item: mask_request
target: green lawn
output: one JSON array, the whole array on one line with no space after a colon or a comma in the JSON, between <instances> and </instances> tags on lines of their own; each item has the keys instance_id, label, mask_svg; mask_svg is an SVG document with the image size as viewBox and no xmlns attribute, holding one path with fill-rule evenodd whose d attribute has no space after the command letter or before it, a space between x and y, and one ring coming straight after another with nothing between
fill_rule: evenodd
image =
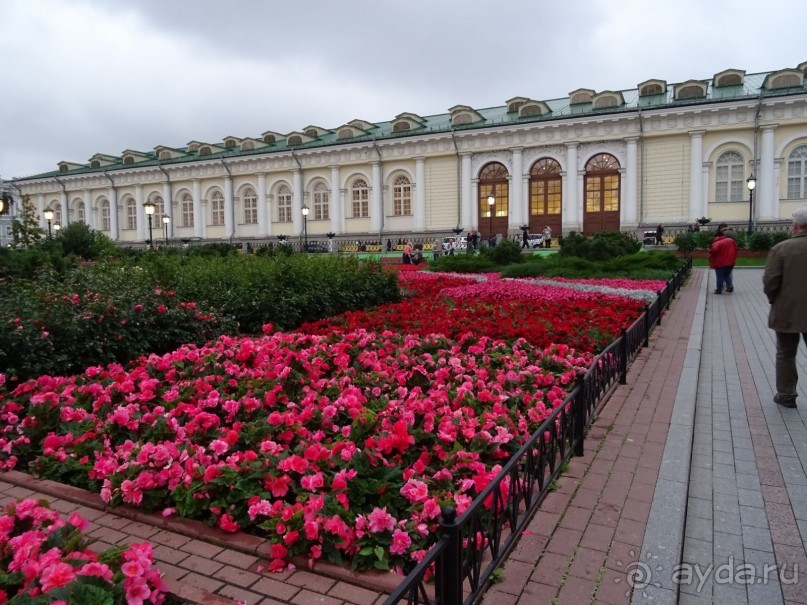
<instances>
[{"instance_id":1,"label":"green lawn","mask_svg":"<svg viewBox=\"0 0 807 605\"><path fill-rule=\"evenodd\" d=\"M737 259L736 266L745 267L765 267L766 258L759 257L749 258L741 258L743 257ZM693 266L700 267L709 267L709 260L706 258L697 258L693 260Z\"/></svg>"}]
</instances>

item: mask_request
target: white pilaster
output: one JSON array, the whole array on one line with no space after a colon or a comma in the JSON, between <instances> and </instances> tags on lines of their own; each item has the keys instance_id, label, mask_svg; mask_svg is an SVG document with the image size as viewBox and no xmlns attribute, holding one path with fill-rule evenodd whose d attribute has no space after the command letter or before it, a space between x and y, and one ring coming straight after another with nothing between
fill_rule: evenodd
<instances>
[{"instance_id":1,"label":"white pilaster","mask_svg":"<svg viewBox=\"0 0 807 605\"><path fill-rule=\"evenodd\" d=\"M224 177L224 205L225 237L231 237L235 235L234 226L234 206L233 195L232 178L228 175Z\"/></svg>"},{"instance_id":2,"label":"white pilaster","mask_svg":"<svg viewBox=\"0 0 807 605\"><path fill-rule=\"evenodd\" d=\"M87 226L93 229L95 228L95 224L92 200L91 193L89 189L85 189L83 192L83 201L85 208L85 222Z\"/></svg>"},{"instance_id":3,"label":"white pilaster","mask_svg":"<svg viewBox=\"0 0 807 605\"><path fill-rule=\"evenodd\" d=\"M371 161L372 178L370 212L370 230L375 233L380 232L382 228L384 212L382 192L383 188L381 164L380 161Z\"/></svg>"},{"instance_id":4,"label":"white pilaster","mask_svg":"<svg viewBox=\"0 0 807 605\"><path fill-rule=\"evenodd\" d=\"M271 232L271 225L269 219L268 205L266 197L266 178L264 173L257 173L257 180L258 187L257 196L257 209L258 233L259 237L268 237Z\"/></svg>"},{"instance_id":5,"label":"white pilaster","mask_svg":"<svg viewBox=\"0 0 807 605\"><path fill-rule=\"evenodd\" d=\"M147 221L145 211L143 205L143 200L142 185L135 185L136 231L136 237L138 242L143 242L147 239L146 230L147 230L146 223Z\"/></svg>"},{"instance_id":6,"label":"white pilaster","mask_svg":"<svg viewBox=\"0 0 807 605\"><path fill-rule=\"evenodd\" d=\"M458 218L458 225L466 231L477 228L476 212L473 209L473 200L476 198L473 183L471 153L461 153L461 214Z\"/></svg>"},{"instance_id":7,"label":"white pilaster","mask_svg":"<svg viewBox=\"0 0 807 605\"><path fill-rule=\"evenodd\" d=\"M522 197L523 155L522 148L511 148L512 158L512 172L509 189L509 210L508 225L509 229L517 230L520 225L524 223L522 204Z\"/></svg>"},{"instance_id":8,"label":"white pilaster","mask_svg":"<svg viewBox=\"0 0 807 605\"><path fill-rule=\"evenodd\" d=\"M414 231L419 232L425 231L426 227L425 188L425 157L415 157L416 164L415 169L415 197L414 201L413 224Z\"/></svg>"},{"instance_id":9,"label":"white pilaster","mask_svg":"<svg viewBox=\"0 0 807 605\"><path fill-rule=\"evenodd\" d=\"M690 217L687 222L693 221L699 218L704 217L709 218L709 210L708 206L709 200L709 175L710 163L703 163L701 170L702 174L701 185L701 195L699 209L694 216Z\"/></svg>"},{"instance_id":10,"label":"white pilaster","mask_svg":"<svg viewBox=\"0 0 807 605\"><path fill-rule=\"evenodd\" d=\"M700 130L690 132L690 181L689 204L689 213L690 217L687 221L706 215L699 215L698 211L702 207L703 201L703 172L702 168L703 164L703 136L705 131Z\"/></svg>"},{"instance_id":11,"label":"white pilaster","mask_svg":"<svg viewBox=\"0 0 807 605\"><path fill-rule=\"evenodd\" d=\"M192 179L192 192L194 208L194 236L204 238L205 236L205 216L201 193L201 184L198 178Z\"/></svg>"},{"instance_id":12,"label":"white pilaster","mask_svg":"<svg viewBox=\"0 0 807 605\"><path fill-rule=\"evenodd\" d=\"M626 196L625 203L622 207L622 227L635 228L638 224L638 182L637 137L631 137L626 139L627 147L627 168L625 176L626 180Z\"/></svg>"},{"instance_id":13,"label":"white pilaster","mask_svg":"<svg viewBox=\"0 0 807 605\"><path fill-rule=\"evenodd\" d=\"M769 125L761 127L762 133L759 182L757 189L759 193L759 203L757 207L757 218L764 221L769 220L774 220L778 218L778 197L777 182L774 178L774 131L777 125Z\"/></svg>"},{"instance_id":14,"label":"white pilaster","mask_svg":"<svg viewBox=\"0 0 807 605\"><path fill-rule=\"evenodd\" d=\"M39 221L39 225L46 233L47 227L47 222L44 218L45 200L44 194L37 194L36 203L36 207L38 215Z\"/></svg>"},{"instance_id":15,"label":"white pilaster","mask_svg":"<svg viewBox=\"0 0 807 605\"><path fill-rule=\"evenodd\" d=\"M346 229L345 214L345 208L347 197L347 189L343 188L338 189L340 211L339 214L339 223L338 230L335 232L339 234L344 234Z\"/></svg>"},{"instance_id":16,"label":"white pilaster","mask_svg":"<svg viewBox=\"0 0 807 605\"><path fill-rule=\"evenodd\" d=\"M578 208L581 203L581 199L578 193L578 175L577 156L578 142L566 143L567 151L567 160L565 190L562 221L564 232L581 230L581 221L578 212Z\"/></svg>"},{"instance_id":17,"label":"white pilaster","mask_svg":"<svg viewBox=\"0 0 807 605\"><path fill-rule=\"evenodd\" d=\"M469 204L468 213L469 218L467 227L463 225L465 231L472 230L479 231L480 220L479 211L478 194L479 183L477 178L473 178L471 181L471 200Z\"/></svg>"},{"instance_id":18,"label":"white pilaster","mask_svg":"<svg viewBox=\"0 0 807 605\"><path fill-rule=\"evenodd\" d=\"M330 194L329 199L330 209L330 232L341 234L343 231L341 218L343 214L344 208L341 198L339 182L339 165L332 165L329 167L331 172L330 177Z\"/></svg>"},{"instance_id":19,"label":"white pilaster","mask_svg":"<svg viewBox=\"0 0 807 605\"><path fill-rule=\"evenodd\" d=\"M292 170L293 174L293 194L292 205L293 233L296 235L302 235L303 225L302 215L303 195L303 177L301 168L296 168Z\"/></svg>"},{"instance_id":20,"label":"white pilaster","mask_svg":"<svg viewBox=\"0 0 807 605\"><path fill-rule=\"evenodd\" d=\"M174 234L175 224L175 216L170 183L167 180L163 182L163 189L164 211L165 215L169 217L170 221L168 225L168 237L172 238Z\"/></svg>"},{"instance_id":21,"label":"white pilaster","mask_svg":"<svg viewBox=\"0 0 807 605\"><path fill-rule=\"evenodd\" d=\"M114 186L108 188L108 195L110 206L110 236L114 242L119 240L119 219L118 208L117 191Z\"/></svg>"},{"instance_id":22,"label":"white pilaster","mask_svg":"<svg viewBox=\"0 0 807 605\"><path fill-rule=\"evenodd\" d=\"M60 202L61 206L62 214L61 222L63 227L69 225L70 221L69 214L69 210L68 197L67 192L63 190L60 195Z\"/></svg>"}]
</instances>

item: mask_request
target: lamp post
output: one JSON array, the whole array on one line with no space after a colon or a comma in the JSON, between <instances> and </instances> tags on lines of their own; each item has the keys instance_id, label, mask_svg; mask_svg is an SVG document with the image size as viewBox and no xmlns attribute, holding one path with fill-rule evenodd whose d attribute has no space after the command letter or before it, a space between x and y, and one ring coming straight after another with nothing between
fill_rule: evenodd
<instances>
[{"instance_id":1,"label":"lamp post","mask_svg":"<svg viewBox=\"0 0 807 605\"><path fill-rule=\"evenodd\" d=\"M746 181L747 186L749 191L749 213L748 232L749 236L753 231L753 196L754 190L756 186L756 179L752 174Z\"/></svg>"},{"instance_id":2,"label":"lamp post","mask_svg":"<svg viewBox=\"0 0 807 605\"><path fill-rule=\"evenodd\" d=\"M166 216L163 216L164 231L165 237L165 243L166 247L168 245L169 225L170 221L170 217Z\"/></svg>"},{"instance_id":3,"label":"lamp post","mask_svg":"<svg viewBox=\"0 0 807 605\"><path fill-rule=\"evenodd\" d=\"M307 205L303 205L301 210L304 220L304 251L308 252L307 239L307 219L309 212L309 208Z\"/></svg>"},{"instance_id":4,"label":"lamp post","mask_svg":"<svg viewBox=\"0 0 807 605\"><path fill-rule=\"evenodd\" d=\"M52 222L54 214L53 210L49 208L46 208L43 213L48 225L48 238L52 237Z\"/></svg>"},{"instance_id":5,"label":"lamp post","mask_svg":"<svg viewBox=\"0 0 807 605\"><path fill-rule=\"evenodd\" d=\"M495 201L495 196L492 190L487 199L487 203L489 207L489 242L493 237L493 216Z\"/></svg>"},{"instance_id":6,"label":"lamp post","mask_svg":"<svg viewBox=\"0 0 807 605\"><path fill-rule=\"evenodd\" d=\"M61 224L60 223L56 223L53 227L53 228L56 232L57 237L61 228Z\"/></svg>"},{"instance_id":7,"label":"lamp post","mask_svg":"<svg viewBox=\"0 0 807 605\"><path fill-rule=\"evenodd\" d=\"M329 241L329 252L333 252L334 251L333 244L333 238L337 235L333 232L327 232L326 235Z\"/></svg>"},{"instance_id":8,"label":"lamp post","mask_svg":"<svg viewBox=\"0 0 807 605\"><path fill-rule=\"evenodd\" d=\"M155 204L149 201L143 204L144 209L148 218L149 236L148 243L149 248L153 248L152 229L152 216L155 211Z\"/></svg>"}]
</instances>

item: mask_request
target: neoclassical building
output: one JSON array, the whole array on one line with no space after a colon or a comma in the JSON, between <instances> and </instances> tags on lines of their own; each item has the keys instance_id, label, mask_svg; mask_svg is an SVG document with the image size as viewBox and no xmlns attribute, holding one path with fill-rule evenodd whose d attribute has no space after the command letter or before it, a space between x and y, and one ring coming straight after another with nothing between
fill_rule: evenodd
<instances>
[{"instance_id":1,"label":"neoclassical building","mask_svg":"<svg viewBox=\"0 0 807 605\"><path fill-rule=\"evenodd\" d=\"M480 109L458 104L443 114L425 117L405 112L386 122L372 123L357 118L333 129L311 125L287 134L269 131L253 137L226 136L219 142L191 141L181 148L158 145L149 151L125 150L119 155L96 154L85 163L60 162L56 171L15 180L14 185L35 203L45 228L44 210L53 210L53 222L83 221L121 243L142 243L149 237L144 203L154 203L153 238L171 238L248 242L300 236L305 228L309 237L337 236L354 239L418 236L448 232L456 228L499 234L517 234L522 224L539 233L548 224L554 232L624 230L655 224L684 225L704 216L720 221L765 223L787 220L796 207L807 204L807 64L755 75L731 68L707 78L674 83L652 78L624 91L577 89L562 98L547 101L515 96L502 106ZM752 176L757 186L751 193L746 185Z\"/></svg>"}]
</instances>

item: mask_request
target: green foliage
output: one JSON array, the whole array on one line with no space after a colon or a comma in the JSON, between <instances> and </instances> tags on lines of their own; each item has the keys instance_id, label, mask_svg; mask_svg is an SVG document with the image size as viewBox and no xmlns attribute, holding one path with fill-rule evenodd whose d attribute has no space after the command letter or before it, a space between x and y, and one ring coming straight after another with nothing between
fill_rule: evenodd
<instances>
[{"instance_id":1,"label":"green foliage","mask_svg":"<svg viewBox=\"0 0 807 605\"><path fill-rule=\"evenodd\" d=\"M22 198L20 211L17 217L13 219L11 227L12 228L13 248L25 248L35 244L43 238L44 232L40 227L35 208L28 195L24 195Z\"/></svg>"},{"instance_id":2,"label":"green foliage","mask_svg":"<svg viewBox=\"0 0 807 605\"><path fill-rule=\"evenodd\" d=\"M227 243L220 242L218 243L209 243L197 246L190 246L186 249L182 249L185 255L190 256L196 256L208 258L213 257L225 257L237 254L239 253L240 248Z\"/></svg>"},{"instance_id":3,"label":"green foliage","mask_svg":"<svg viewBox=\"0 0 807 605\"><path fill-rule=\"evenodd\" d=\"M229 318L212 312L203 305L188 304L164 291L155 290L153 282L143 273L112 264L101 265L73 270L58 281L52 273L43 274L34 280L15 280L8 282L0 292L0 365L10 377L21 379L46 374L64 375L77 372L88 366L127 361L149 353L161 354L172 350L184 343L202 343L222 333L235 333L238 326Z\"/></svg>"},{"instance_id":4,"label":"green foliage","mask_svg":"<svg viewBox=\"0 0 807 605\"><path fill-rule=\"evenodd\" d=\"M532 256L526 263L509 266L502 270L502 277L520 278L527 277L608 278L653 279L668 279L671 272L676 271L681 264L680 259L670 252L645 252L632 255L616 257L606 261L593 261L577 257L566 257L558 255Z\"/></svg>"},{"instance_id":5,"label":"green foliage","mask_svg":"<svg viewBox=\"0 0 807 605\"><path fill-rule=\"evenodd\" d=\"M496 265L505 266L512 264L520 263L524 260L520 244L507 239L500 241L495 247L486 247L481 249L481 255L491 259Z\"/></svg>"},{"instance_id":6,"label":"green foliage","mask_svg":"<svg viewBox=\"0 0 807 605\"><path fill-rule=\"evenodd\" d=\"M474 273L495 272L501 268L490 257L468 252L467 254L457 253L453 255L443 255L434 260L429 261L429 270L442 271L464 273Z\"/></svg>"},{"instance_id":7,"label":"green foliage","mask_svg":"<svg viewBox=\"0 0 807 605\"><path fill-rule=\"evenodd\" d=\"M674 238L673 243L677 246L678 250L683 251L692 251L697 248L695 234L691 233L678 233Z\"/></svg>"},{"instance_id":8,"label":"green foliage","mask_svg":"<svg viewBox=\"0 0 807 605\"><path fill-rule=\"evenodd\" d=\"M25 248L12 250L6 249L0 249L0 278L7 279L21 278L26 279L32 279L38 275L45 273L62 276L75 267L77 260L75 256L65 253L59 241L52 239L44 239Z\"/></svg>"},{"instance_id":9,"label":"green foliage","mask_svg":"<svg viewBox=\"0 0 807 605\"><path fill-rule=\"evenodd\" d=\"M589 237L573 232L567 236L560 238L560 248L559 255L564 256L572 256L592 260L600 261L612 258L634 254L641 249L641 244L636 238L629 234L620 232L601 232Z\"/></svg>"},{"instance_id":10,"label":"green foliage","mask_svg":"<svg viewBox=\"0 0 807 605\"><path fill-rule=\"evenodd\" d=\"M62 229L57 239L65 254L71 254L86 260L93 260L104 257L115 255L117 249L113 241L103 233L92 229L83 222L79 221L70 224Z\"/></svg>"},{"instance_id":11,"label":"green foliage","mask_svg":"<svg viewBox=\"0 0 807 605\"><path fill-rule=\"evenodd\" d=\"M769 250L774 244L774 239L771 233L757 231L750 235L748 243L751 250L760 251Z\"/></svg>"}]
</instances>

